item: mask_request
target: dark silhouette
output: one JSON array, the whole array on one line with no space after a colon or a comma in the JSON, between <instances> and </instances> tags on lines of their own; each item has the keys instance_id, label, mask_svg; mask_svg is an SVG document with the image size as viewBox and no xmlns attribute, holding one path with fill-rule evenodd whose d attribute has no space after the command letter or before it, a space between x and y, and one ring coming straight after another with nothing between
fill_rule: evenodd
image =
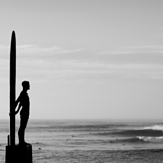
<instances>
[{"instance_id":1,"label":"dark silhouette","mask_svg":"<svg viewBox=\"0 0 163 163\"><path fill-rule=\"evenodd\" d=\"M27 92L30 88L30 85L28 81L23 81L22 84L23 89L16 101L15 107L16 109L17 105L18 105L18 108L16 112L15 110L15 114L17 114L21 108L20 115L20 127L18 132L19 144L20 145L29 144L25 142L25 131L29 117L29 113L30 105L29 97ZM18 104L19 103L19 106Z\"/></svg>"},{"instance_id":2,"label":"dark silhouette","mask_svg":"<svg viewBox=\"0 0 163 163\"><path fill-rule=\"evenodd\" d=\"M11 39L10 56L10 141L9 141L11 146L15 146L15 113L14 115L15 110L14 105L15 101L15 97L16 81L16 36L14 31L13 30Z\"/></svg>"},{"instance_id":3,"label":"dark silhouette","mask_svg":"<svg viewBox=\"0 0 163 163\"><path fill-rule=\"evenodd\" d=\"M29 111L30 105L29 98L27 92L30 88L29 82L27 81L22 82L23 89L19 96L17 100L15 100L16 86L16 36L14 31L13 30L11 38L10 57L10 114L9 112L10 118L10 135L7 136L8 140L8 144L6 147L5 163L9 163L13 162L20 163L32 163L32 145L25 142L24 138L25 136L25 131L29 117ZM21 108L20 115L21 120L20 123L20 127L18 133L19 139L19 143L17 146L15 143L15 116L19 111ZM17 111L15 111L17 106L19 106L18 107Z\"/></svg>"}]
</instances>

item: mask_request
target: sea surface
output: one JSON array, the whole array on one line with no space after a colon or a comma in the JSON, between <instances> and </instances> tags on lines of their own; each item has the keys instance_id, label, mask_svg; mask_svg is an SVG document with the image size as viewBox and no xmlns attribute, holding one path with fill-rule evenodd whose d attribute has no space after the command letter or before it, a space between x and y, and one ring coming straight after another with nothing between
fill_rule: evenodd
<instances>
[{"instance_id":1,"label":"sea surface","mask_svg":"<svg viewBox=\"0 0 163 163\"><path fill-rule=\"evenodd\" d=\"M163 121L146 120L29 120L29 122L26 131L26 141L32 145L33 151L33 162L36 163L77 163L83 162L84 163L88 162L91 163L97 162L98 163L106 162L123 163L133 163L131 162L140 163L138 162L158 163L163 161ZM7 136L9 133L9 120L0 120L0 163L5 163L5 147L7 144ZM16 123L16 143L18 143L17 132L19 125L19 120Z\"/></svg>"}]
</instances>

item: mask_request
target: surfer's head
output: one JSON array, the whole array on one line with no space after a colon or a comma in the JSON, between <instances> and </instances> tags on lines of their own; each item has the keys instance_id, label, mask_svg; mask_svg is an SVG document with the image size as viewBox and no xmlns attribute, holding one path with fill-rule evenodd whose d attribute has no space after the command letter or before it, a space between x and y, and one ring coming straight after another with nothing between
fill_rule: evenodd
<instances>
[{"instance_id":1,"label":"surfer's head","mask_svg":"<svg viewBox=\"0 0 163 163\"><path fill-rule=\"evenodd\" d=\"M23 89L25 90L29 90L30 89L30 85L28 81L23 81L22 84Z\"/></svg>"}]
</instances>

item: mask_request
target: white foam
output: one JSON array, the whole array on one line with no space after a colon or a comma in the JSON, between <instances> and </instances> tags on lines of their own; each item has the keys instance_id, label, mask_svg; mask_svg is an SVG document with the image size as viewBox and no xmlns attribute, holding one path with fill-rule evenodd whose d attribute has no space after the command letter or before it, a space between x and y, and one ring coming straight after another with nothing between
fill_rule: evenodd
<instances>
[{"instance_id":1,"label":"white foam","mask_svg":"<svg viewBox=\"0 0 163 163\"><path fill-rule=\"evenodd\" d=\"M145 127L142 129L146 129L157 130L163 131L163 125L154 125L152 126Z\"/></svg>"},{"instance_id":2,"label":"white foam","mask_svg":"<svg viewBox=\"0 0 163 163\"><path fill-rule=\"evenodd\" d=\"M151 137L141 136L137 136L138 139L146 141L154 142L163 141L163 136L157 137Z\"/></svg>"}]
</instances>

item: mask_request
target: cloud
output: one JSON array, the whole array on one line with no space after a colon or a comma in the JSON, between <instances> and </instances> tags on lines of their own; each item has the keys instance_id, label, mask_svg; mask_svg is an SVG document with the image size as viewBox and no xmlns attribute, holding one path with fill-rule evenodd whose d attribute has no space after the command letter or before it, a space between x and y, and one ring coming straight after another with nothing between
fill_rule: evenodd
<instances>
[{"instance_id":1,"label":"cloud","mask_svg":"<svg viewBox=\"0 0 163 163\"><path fill-rule=\"evenodd\" d=\"M81 51L83 50L79 48L77 49L68 49L60 48L55 46L49 47L42 47L35 45L18 45L16 46L17 50L17 56L20 57L25 57L29 58L32 54L32 57L36 56L37 58L38 56L47 57L51 55L62 54L69 54L76 53ZM10 51L10 47L5 45L1 45L0 48L0 57L4 56L9 55Z\"/></svg>"},{"instance_id":2,"label":"cloud","mask_svg":"<svg viewBox=\"0 0 163 163\"><path fill-rule=\"evenodd\" d=\"M163 52L163 46L152 45L150 46L135 46L123 47L113 48L109 48L109 50L103 51L99 54L112 55L122 55L122 54L126 55L133 54L131 55L136 54L156 54L154 53L162 54Z\"/></svg>"},{"instance_id":3,"label":"cloud","mask_svg":"<svg viewBox=\"0 0 163 163\"><path fill-rule=\"evenodd\" d=\"M97 53L91 52L87 50L77 49L62 49L54 46L46 48L33 45L17 45L17 78L20 79L27 78L32 80L43 81L41 80L56 81L79 80L90 80L95 81L97 80L106 81L109 79L127 79L138 79L163 80L163 57L161 52L163 48L159 46L130 47L126 47L119 49L113 53ZM9 70L9 54L7 55L0 55L0 64L1 68L0 73L1 77L5 77L8 78ZM1 51L9 53L9 47L5 46L0 46L0 53ZM140 52L144 55L136 55L140 53ZM142 52L147 52L146 55ZM148 52L150 50L151 56ZM117 55L122 54L124 55Z\"/></svg>"},{"instance_id":4,"label":"cloud","mask_svg":"<svg viewBox=\"0 0 163 163\"><path fill-rule=\"evenodd\" d=\"M54 46L55 47L44 48L46 47L42 48L36 45L20 45L16 47L18 48L17 49L18 53L29 54L45 53L56 52L58 49L59 51L59 48Z\"/></svg>"},{"instance_id":5,"label":"cloud","mask_svg":"<svg viewBox=\"0 0 163 163\"><path fill-rule=\"evenodd\" d=\"M113 63L111 64L94 62L87 61L89 62L77 61L53 61L46 62L39 60L41 61L29 62L29 63L32 68L28 74L37 77L54 81L59 80L68 80L72 79L79 80L79 79L86 80L91 79L95 80L99 80L103 81L109 79L134 79L132 78L141 79L147 79L147 78L152 80L155 79L163 79L163 65L161 64L123 64ZM26 63L26 67L28 67L28 63ZM26 71L28 70L24 71L22 72L28 72ZM20 65L23 66L24 64Z\"/></svg>"},{"instance_id":6,"label":"cloud","mask_svg":"<svg viewBox=\"0 0 163 163\"><path fill-rule=\"evenodd\" d=\"M40 47L36 45L19 45L21 46L17 46L17 49L19 53L27 54L31 54L35 55L38 54L42 54L42 53L46 55L49 54L54 53L52 54L59 53L72 53L77 52L82 50L80 49L63 49L55 46L51 47Z\"/></svg>"}]
</instances>

